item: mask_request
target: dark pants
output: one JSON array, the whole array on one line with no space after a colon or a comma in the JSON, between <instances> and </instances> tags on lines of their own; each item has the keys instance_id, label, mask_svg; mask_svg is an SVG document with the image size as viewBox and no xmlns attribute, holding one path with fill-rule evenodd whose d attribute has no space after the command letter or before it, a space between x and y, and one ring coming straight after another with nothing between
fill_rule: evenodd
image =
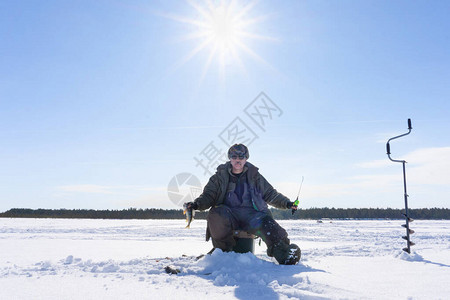
<instances>
[{"instance_id":1,"label":"dark pants","mask_svg":"<svg viewBox=\"0 0 450 300\"><path fill-rule=\"evenodd\" d=\"M274 220L269 211L257 211L251 207L245 207L231 208L222 204L220 207L211 208L207 217L207 239L212 236L212 241L214 248L219 248L225 251L231 251L236 242L233 236L233 231L238 230L243 230L262 238L269 248L280 241L289 244L289 240L287 237L287 232Z\"/></svg>"}]
</instances>

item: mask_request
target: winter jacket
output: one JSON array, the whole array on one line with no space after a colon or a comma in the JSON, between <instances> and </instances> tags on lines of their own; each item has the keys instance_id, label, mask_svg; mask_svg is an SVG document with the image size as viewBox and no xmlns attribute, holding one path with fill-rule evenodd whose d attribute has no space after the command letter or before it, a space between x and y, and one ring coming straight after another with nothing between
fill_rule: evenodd
<instances>
[{"instance_id":1,"label":"winter jacket","mask_svg":"<svg viewBox=\"0 0 450 300\"><path fill-rule=\"evenodd\" d=\"M251 199L255 209L260 211L267 210L268 204L277 208L286 209L289 199L274 189L262 175L258 172L258 168L247 161L244 168L247 173L248 186L251 194ZM216 173L210 178L201 195L194 201L198 206L198 210L204 210L218 206L224 203L226 196L230 178L231 169L232 167L230 162L218 166Z\"/></svg>"}]
</instances>

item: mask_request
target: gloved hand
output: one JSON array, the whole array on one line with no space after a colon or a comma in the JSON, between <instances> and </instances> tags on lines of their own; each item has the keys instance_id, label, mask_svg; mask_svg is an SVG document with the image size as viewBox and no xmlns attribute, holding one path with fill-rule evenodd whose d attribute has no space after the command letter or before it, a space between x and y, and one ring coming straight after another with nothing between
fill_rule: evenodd
<instances>
[{"instance_id":1,"label":"gloved hand","mask_svg":"<svg viewBox=\"0 0 450 300\"><path fill-rule=\"evenodd\" d=\"M188 208L192 208L193 210L197 210L198 208L198 204L194 202L187 202L186 204L185 202L185 207Z\"/></svg>"},{"instance_id":2,"label":"gloved hand","mask_svg":"<svg viewBox=\"0 0 450 300\"><path fill-rule=\"evenodd\" d=\"M294 202L290 201L287 203L287 209L290 209L297 210L298 207L295 205L294 206Z\"/></svg>"}]
</instances>

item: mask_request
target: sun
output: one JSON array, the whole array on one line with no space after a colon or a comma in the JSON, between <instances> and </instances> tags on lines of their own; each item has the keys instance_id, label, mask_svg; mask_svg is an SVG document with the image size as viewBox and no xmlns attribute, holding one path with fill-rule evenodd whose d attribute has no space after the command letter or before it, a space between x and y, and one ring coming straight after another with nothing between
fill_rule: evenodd
<instances>
[{"instance_id":1,"label":"sun","mask_svg":"<svg viewBox=\"0 0 450 300\"><path fill-rule=\"evenodd\" d=\"M255 1L242 5L243 1L225 0L211 1L213 0L207 0L200 2L190 0L186 2L193 8L196 15L195 17L187 17L171 16L171 18L179 22L185 23L190 25L187 33L183 35L181 41L194 41L196 46L182 59L181 64L185 64L194 57L198 55L204 55L205 57L201 79L203 79L213 64L217 64L219 68L219 72L222 77L225 76L226 68L236 66L245 72L244 60L248 58L264 63L266 63L249 45L252 40L274 40L273 38L255 33L254 31L255 25L265 20L267 16L253 16L252 11L257 1Z\"/></svg>"},{"instance_id":2,"label":"sun","mask_svg":"<svg viewBox=\"0 0 450 300\"><path fill-rule=\"evenodd\" d=\"M221 5L211 11L211 15L207 15L208 21L205 25L205 30L207 39L212 41L215 47L222 53L226 52L228 50L233 50L236 46L240 40L242 31L239 20L235 17L225 5Z\"/></svg>"}]
</instances>

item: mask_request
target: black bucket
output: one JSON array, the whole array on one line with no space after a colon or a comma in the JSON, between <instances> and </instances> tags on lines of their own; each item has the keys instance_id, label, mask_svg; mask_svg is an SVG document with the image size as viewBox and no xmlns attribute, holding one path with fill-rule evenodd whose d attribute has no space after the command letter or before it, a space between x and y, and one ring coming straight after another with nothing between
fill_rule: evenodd
<instances>
[{"instance_id":1,"label":"black bucket","mask_svg":"<svg viewBox=\"0 0 450 300\"><path fill-rule=\"evenodd\" d=\"M253 235L246 233L248 232L239 231L235 231L234 236L236 241L236 245L233 247L232 251L236 252L237 253L245 253L249 252L254 253L255 244L255 240Z\"/></svg>"}]
</instances>

